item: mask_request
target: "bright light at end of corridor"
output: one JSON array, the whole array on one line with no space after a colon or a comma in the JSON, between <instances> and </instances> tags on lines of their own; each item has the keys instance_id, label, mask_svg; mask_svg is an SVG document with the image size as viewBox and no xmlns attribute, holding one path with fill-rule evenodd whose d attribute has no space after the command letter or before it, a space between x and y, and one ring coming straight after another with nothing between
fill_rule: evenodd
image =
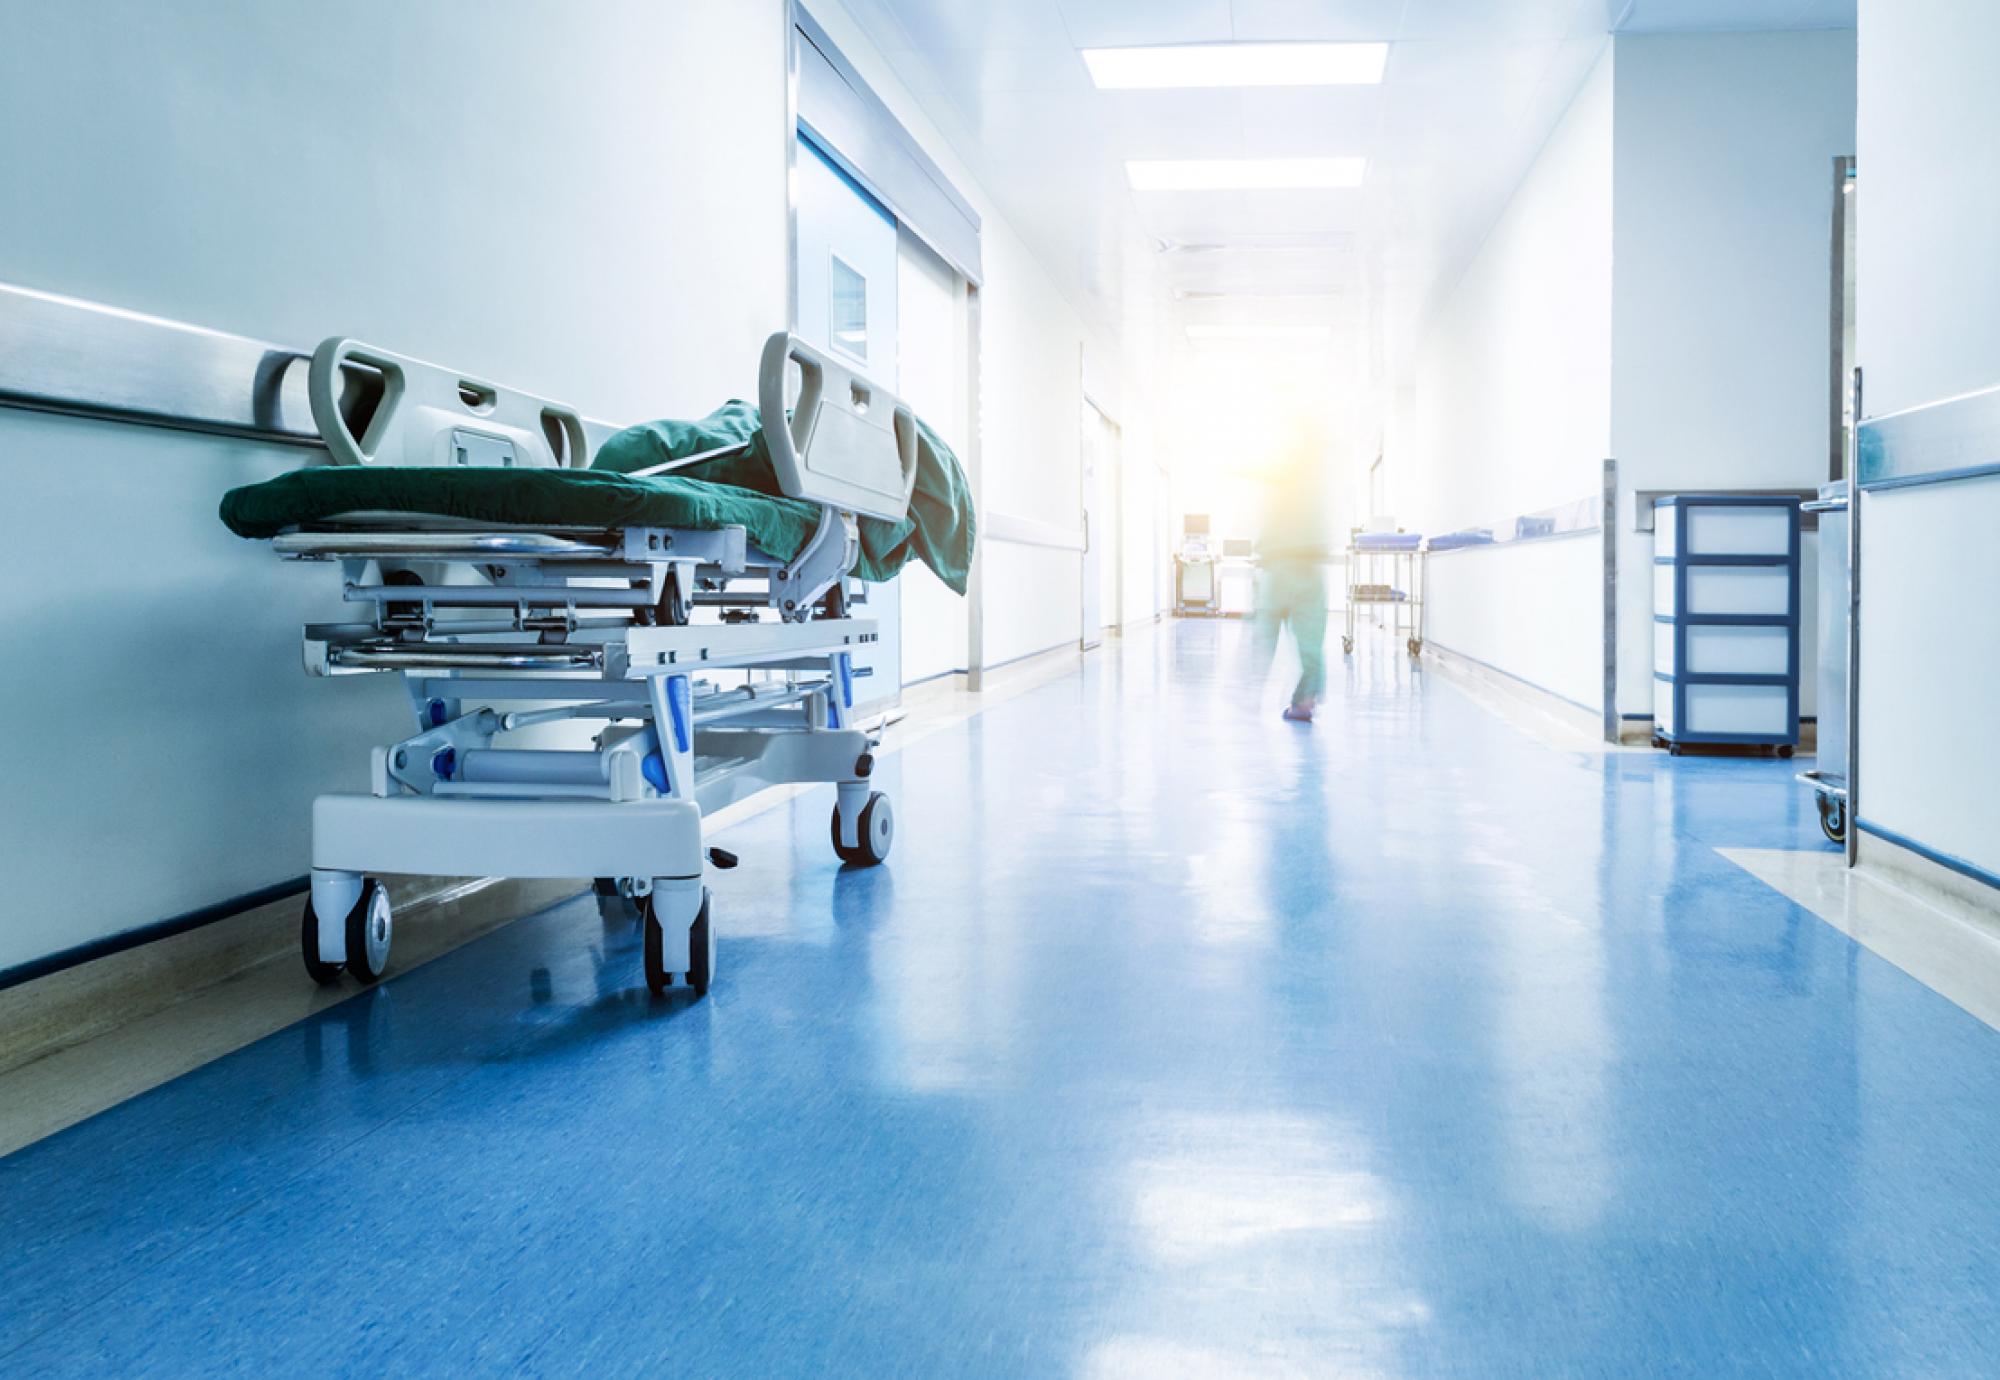
<instances>
[{"instance_id":1,"label":"bright light at end of corridor","mask_svg":"<svg viewBox=\"0 0 2000 1380\"><path fill-rule=\"evenodd\" d=\"M1334 329L1328 324L1246 323L1244 324L1207 323L1189 325L1185 328L1189 341L1277 341L1301 343L1322 343L1332 339Z\"/></svg>"},{"instance_id":2,"label":"bright light at end of corridor","mask_svg":"<svg viewBox=\"0 0 2000 1380\"><path fill-rule=\"evenodd\" d=\"M1132 188L1140 191L1340 189L1361 186L1367 160L1361 157L1333 157L1325 158L1264 158L1165 160L1132 160L1125 164Z\"/></svg>"},{"instance_id":3,"label":"bright light at end of corridor","mask_svg":"<svg viewBox=\"0 0 2000 1380\"><path fill-rule=\"evenodd\" d=\"M1095 84L1102 89L1137 89L1302 86L1379 84L1383 79L1389 45L1379 42L1343 43L1278 42L1274 43L1237 43L1086 49L1081 51Z\"/></svg>"}]
</instances>

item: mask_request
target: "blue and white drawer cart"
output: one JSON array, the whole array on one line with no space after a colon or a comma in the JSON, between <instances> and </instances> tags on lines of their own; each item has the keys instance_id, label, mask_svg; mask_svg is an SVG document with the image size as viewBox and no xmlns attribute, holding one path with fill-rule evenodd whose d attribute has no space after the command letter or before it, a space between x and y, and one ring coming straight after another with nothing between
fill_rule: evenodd
<instances>
[{"instance_id":1,"label":"blue and white drawer cart","mask_svg":"<svg viewBox=\"0 0 2000 1380\"><path fill-rule=\"evenodd\" d=\"M1759 745L1789 758L1799 741L1801 526L1796 497L1751 495L1682 495L1658 499L1655 511L1655 745L1678 753L1688 744Z\"/></svg>"}]
</instances>

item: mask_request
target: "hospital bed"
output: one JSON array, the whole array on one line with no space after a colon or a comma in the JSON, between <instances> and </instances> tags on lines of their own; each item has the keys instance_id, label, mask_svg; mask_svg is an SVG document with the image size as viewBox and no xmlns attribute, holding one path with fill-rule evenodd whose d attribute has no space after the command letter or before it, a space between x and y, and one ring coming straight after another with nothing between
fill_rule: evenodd
<instances>
[{"instance_id":1,"label":"hospital bed","mask_svg":"<svg viewBox=\"0 0 2000 1380\"><path fill-rule=\"evenodd\" d=\"M683 980L699 996L715 977L716 935L703 861L733 867L734 857L703 845L703 816L772 784L827 781L837 788L830 833L837 857L856 866L882 863L895 833L889 798L871 788L874 740L854 719L856 659L877 641L876 625L849 605L859 518L902 519L916 478L918 427L908 407L827 356L782 332L768 340L759 365L760 434L782 497L817 505L818 519L803 547L781 558L748 541L743 524L662 526L631 500L632 479L591 475L584 423L566 406L345 339L328 339L311 359L310 410L335 463L269 482L316 499L270 540L279 557L338 566L344 599L366 616L303 629L305 669L317 676L401 674L417 731L373 751L368 793L322 795L314 802L310 893L300 925L304 967L318 981L379 979L388 961L394 921L382 874L592 878L636 901L643 926L645 980L656 994ZM573 520L616 479L600 519L630 508L641 521ZM657 468L672 471L713 457L699 454ZM329 513L348 492L364 507ZM465 514L504 511L508 522Z\"/></svg>"}]
</instances>

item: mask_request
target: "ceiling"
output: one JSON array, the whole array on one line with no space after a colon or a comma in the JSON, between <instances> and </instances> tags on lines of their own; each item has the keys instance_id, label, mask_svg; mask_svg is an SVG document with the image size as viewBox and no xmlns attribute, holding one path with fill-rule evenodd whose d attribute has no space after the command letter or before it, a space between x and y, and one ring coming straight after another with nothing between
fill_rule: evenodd
<instances>
[{"instance_id":1,"label":"ceiling","mask_svg":"<svg viewBox=\"0 0 2000 1380\"><path fill-rule=\"evenodd\" d=\"M1330 349L1374 379L1407 340L1430 295L1468 260L1613 33L1852 27L1856 0L846 0L852 13L1079 310L1109 335L1159 301L1169 335L1198 322L1317 323L1331 328ZM1079 48L1252 40L1389 40L1392 46L1381 86L1097 91L1089 79ZM1131 192L1122 166L1126 159L1361 155L1369 161L1364 186L1350 191Z\"/></svg>"}]
</instances>

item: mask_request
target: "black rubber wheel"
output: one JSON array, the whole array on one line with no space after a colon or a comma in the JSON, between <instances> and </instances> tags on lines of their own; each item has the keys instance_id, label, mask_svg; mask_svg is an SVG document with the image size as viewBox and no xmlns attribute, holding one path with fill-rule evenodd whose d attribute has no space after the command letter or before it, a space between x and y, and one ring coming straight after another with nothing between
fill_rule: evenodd
<instances>
[{"instance_id":1,"label":"black rubber wheel","mask_svg":"<svg viewBox=\"0 0 2000 1380\"><path fill-rule=\"evenodd\" d=\"M682 588L677 566L670 565L664 578L661 597L652 613L657 626L686 626L691 620L692 602L689 593Z\"/></svg>"},{"instance_id":2,"label":"black rubber wheel","mask_svg":"<svg viewBox=\"0 0 2000 1380\"><path fill-rule=\"evenodd\" d=\"M309 894L302 912L301 948L303 962L307 973L319 985L328 985L336 981L343 970L343 964L336 962L325 962L320 957L318 941L318 919Z\"/></svg>"},{"instance_id":3,"label":"black rubber wheel","mask_svg":"<svg viewBox=\"0 0 2000 1380\"><path fill-rule=\"evenodd\" d=\"M1846 839L1845 804L1823 795L1818 798L1819 823L1824 835L1834 844L1844 844Z\"/></svg>"},{"instance_id":4,"label":"black rubber wheel","mask_svg":"<svg viewBox=\"0 0 2000 1380\"><path fill-rule=\"evenodd\" d=\"M838 806L834 809L831 820L831 833L834 850L842 862L856 866L877 866L886 859L892 846L894 831L893 810L888 798L883 792L872 792L858 817L858 845L850 849L842 843Z\"/></svg>"},{"instance_id":5,"label":"black rubber wheel","mask_svg":"<svg viewBox=\"0 0 2000 1380\"><path fill-rule=\"evenodd\" d=\"M393 918L386 889L378 879L364 878L361 895L346 919L347 969L360 981L371 984L379 980L386 970L391 946Z\"/></svg>"},{"instance_id":6,"label":"black rubber wheel","mask_svg":"<svg viewBox=\"0 0 2000 1380\"><path fill-rule=\"evenodd\" d=\"M1782 759L1789 759L1793 757L1796 749L1791 745L1780 745L1777 749L1777 756Z\"/></svg>"},{"instance_id":7,"label":"black rubber wheel","mask_svg":"<svg viewBox=\"0 0 2000 1380\"><path fill-rule=\"evenodd\" d=\"M663 930L656 911L654 899L649 895L642 904L642 926L644 938L644 967L647 986L655 996L663 995L673 984L673 975L665 969Z\"/></svg>"},{"instance_id":8,"label":"black rubber wheel","mask_svg":"<svg viewBox=\"0 0 2000 1380\"><path fill-rule=\"evenodd\" d=\"M701 906L690 928L690 969L686 975L688 984L698 998L706 995L711 983L715 966L714 935L711 919L711 893L704 887Z\"/></svg>"}]
</instances>

